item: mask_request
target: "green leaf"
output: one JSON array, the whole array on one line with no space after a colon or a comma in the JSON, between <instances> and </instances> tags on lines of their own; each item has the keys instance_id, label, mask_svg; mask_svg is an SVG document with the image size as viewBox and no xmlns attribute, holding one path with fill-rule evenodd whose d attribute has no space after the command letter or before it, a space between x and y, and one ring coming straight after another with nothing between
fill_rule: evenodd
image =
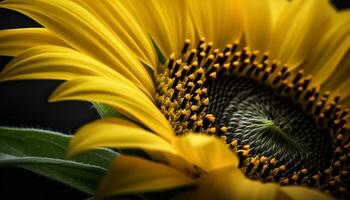
<instances>
[{"instance_id":1,"label":"green leaf","mask_svg":"<svg viewBox=\"0 0 350 200\"><path fill-rule=\"evenodd\" d=\"M39 174L56 179L56 180L77 188L80 190L90 194L94 194L97 188L99 180L106 173L106 169L96 166L74 161L60 159L39 157L21 156L16 156L0 153L0 165L9 165L14 166L21 167Z\"/></svg>"},{"instance_id":2,"label":"green leaf","mask_svg":"<svg viewBox=\"0 0 350 200\"><path fill-rule=\"evenodd\" d=\"M60 133L50 131L34 129L16 128L0 127L0 165L9 165L21 167L45 176L47 176L76 188L87 193L94 194L100 179L105 173L110 163L117 155L117 153L111 150L105 149L98 149L81 154L72 160L66 160L65 157L66 151L71 137Z\"/></svg>"}]
</instances>

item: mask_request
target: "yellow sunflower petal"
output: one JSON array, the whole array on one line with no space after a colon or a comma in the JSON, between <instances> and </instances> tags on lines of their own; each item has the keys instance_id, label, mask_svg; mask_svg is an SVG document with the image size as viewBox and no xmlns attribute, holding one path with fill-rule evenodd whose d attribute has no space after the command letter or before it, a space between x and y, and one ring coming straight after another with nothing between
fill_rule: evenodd
<instances>
[{"instance_id":1,"label":"yellow sunflower petal","mask_svg":"<svg viewBox=\"0 0 350 200\"><path fill-rule=\"evenodd\" d=\"M339 70L343 70L344 73L348 72L350 66L341 66L339 65L342 60L345 56L349 56L348 52L350 49L350 11L346 11L339 14L334 18L330 27L317 43L305 65L309 73L313 75L313 84L318 85L323 83L328 80L331 81L335 71L339 69ZM337 79L338 82L342 81L341 79Z\"/></svg>"},{"instance_id":2,"label":"yellow sunflower petal","mask_svg":"<svg viewBox=\"0 0 350 200\"><path fill-rule=\"evenodd\" d=\"M140 60L141 60L154 70L156 69L156 54L153 47L150 39L146 32L144 32L135 18L125 7L123 1L111 1L99 0L91 1L79 0L78 3L84 6L97 16L99 16L108 27L114 32L115 36L120 38L124 42L125 42L132 52L136 54Z\"/></svg>"},{"instance_id":3,"label":"yellow sunflower petal","mask_svg":"<svg viewBox=\"0 0 350 200\"><path fill-rule=\"evenodd\" d=\"M343 66L346 69L338 70L343 72L343 76L347 76L347 79L345 80L341 78L338 80L344 80L342 81L338 81L334 80L336 86L332 87L337 89L334 90L334 94L336 95L340 95L341 99L341 103L345 104L346 107L350 107L350 92L349 90L350 80L348 76L349 69L350 65L350 52L348 53L347 64L349 65Z\"/></svg>"},{"instance_id":4,"label":"yellow sunflower petal","mask_svg":"<svg viewBox=\"0 0 350 200\"><path fill-rule=\"evenodd\" d=\"M42 45L53 45L64 46L68 47L68 45L51 32L44 28L20 28L18 29L9 29L0 31L0 55L9 56L16 56L22 51L35 46Z\"/></svg>"},{"instance_id":5,"label":"yellow sunflower petal","mask_svg":"<svg viewBox=\"0 0 350 200\"><path fill-rule=\"evenodd\" d=\"M350 66L350 49L348 49L348 50L345 54L332 74L326 81L322 83L322 87L323 89L332 91L332 96L331 94L330 98L334 98L335 96L339 96L341 97L340 102L342 104L346 107L350 107L350 92L349 88L350 82L349 76Z\"/></svg>"},{"instance_id":6,"label":"yellow sunflower petal","mask_svg":"<svg viewBox=\"0 0 350 200\"><path fill-rule=\"evenodd\" d=\"M241 10L243 18L244 32L247 44L251 49L263 51L267 50L270 39L272 27L272 16L271 11L270 0L266 1L256 0L251 0L247 1L241 1Z\"/></svg>"},{"instance_id":7,"label":"yellow sunflower petal","mask_svg":"<svg viewBox=\"0 0 350 200\"><path fill-rule=\"evenodd\" d=\"M249 179L238 169L237 169L230 173L222 171L218 171L218 174L215 176L223 177L227 176L226 183L224 181L221 186L225 192L231 191L230 192L233 200L234 199L238 199L245 198L253 200L254 199L264 200L275 199L277 185L272 183L262 183L258 181L254 181ZM225 194L224 191L223 194Z\"/></svg>"},{"instance_id":8,"label":"yellow sunflower petal","mask_svg":"<svg viewBox=\"0 0 350 200\"><path fill-rule=\"evenodd\" d=\"M180 172L168 166L156 163L139 158L128 156L118 156L113 162L106 176L102 180L98 189L97 194L98 198L106 197L116 195L127 194L131 194L171 189L192 184L193 180L189 178Z\"/></svg>"},{"instance_id":9,"label":"yellow sunflower petal","mask_svg":"<svg viewBox=\"0 0 350 200\"><path fill-rule=\"evenodd\" d=\"M165 140L149 131L148 131L143 128L138 126L133 123L126 120L114 118L105 118L93 122L86 125L79 129L71 140L69 145L68 152L67 156L70 157L77 154L87 150L92 149L104 147L117 148L135 148L154 151L164 152L173 154L177 154L176 153L173 147Z\"/></svg>"},{"instance_id":10,"label":"yellow sunflower petal","mask_svg":"<svg viewBox=\"0 0 350 200\"><path fill-rule=\"evenodd\" d=\"M104 103L117 110L126 116L141 123L162 137L170 141L173 137L173 131L170 125L166 119L157 108L150 99L139 90L137 88L126 85L122 82L108 79L90 77L86 77L72 80L64 83L56 89L49 99L52 102L67 100L81 100Z\"/></svg>"},{"instance_id":11,"label":"yellow sunflower petal","mask_svg":"<svg viewBox=\"0 0 350 200\"><path fill-rule=\"evenodd\" d=\"M108 147L136 149L142 149L153 159L163 163L168 163L175 168L181 171L186 172L193 166L186 160L183 157L170 143L160 137L149 131L132 123L132 122L121 119L113 118L105 118L86 125L81 128L76 132L69 145L67 156L71 157L84 151L96 148L104 147Z\"/></svg>"},{"instance_id":12,"label":"yellow sunflower petal","mask_svg":"<svg viewBox=\"0 0 350 200\"><path fill-rule=\"evenodd\" d=\"M231 166L238 167L238 160L236 156L231 152L221 140L212 136L192 134L187 135L187 136L175 141L175 145L179 152L181 152L188 161L189 162L194 164L206 171L210 171L216 169Z\"/></svg>"},{"instance_id":13,"label":"yellow sunflower petal","mask_svg":"<svg viewBox=\"0 0 350 200\"><path fill-rule=\"evenodd\" d=\"M322 193L306 187L291 186L288 186L284 187L280 187L279 190L281 192L289 199L292 200L308 200L312 199L323 200L329 200L333 199L331 196L325 193Z\"/></svg>"},{"instance_id":14,"label":"yellow sunflower petal","mask_svg":"<svg viewBox=\"0 0 350 200\"><path fill-rule=\"evenodd\" d=\"M232 43L236 40L240 39L243 30L241 17L241 13L239 7L239 0L225 0L220 2L209 0L194 0L192 1L186 1L189 10L198 34L199 36L203 36L209 41L213 42L216 46L220 48L224 48L227 43Z\"/></svg>"},{"instance_id":15,"label":"yellow sunflower petal","mask_svg":"<svg viewBox=\"0 0 350 200\"><path fill-rule=\"evenodd\" d=\"M284 10L286 6L289 6L290 1L278 0L270 0L271 17L273 28L276 24L276 23L280 17L281 14Z\"/></svg>"},{"instance_id":16,"label":"yellow sunflower petal","mask_svg":"<svg viewBox=\"0 0 350 200\"><path fill-rule=\"evenodd\" d=\"M99 76L114 79L112 80L121 81L128 85L135 85L133 83L117 72L100 62L90 57L69 48L51 45L42 45L40 46L32 47L16 56L11 62L7 64L0 74L0 82L12 80L41 79L48 79L69 80L77 77L78 76ZM144 91L151 99L152 95L143 87L139 88Z\"/></svg>"},{"instance_id":17,"label":"yellow sunflower petal","mask_svg":"<svg viewBox=\"0 0 350 200\"><path fill-rule=\"evenodd\" d=\"M184 0L180 0L176 1L172 0L125 0L123 2L133 15L137 17L138 21L142 24L144 30L149 33L159 47L163 54L167 56L174 52L180 52L182 48L184 42L187 38L194 41L195 37L194 29L190 27L191 23L189 15L186 9L184 4Z\"/></svg>"},{"instance_id":18,"label":"yellow sunflower petal","mask_svg":"<svg viewBox=\"0 0 350 200\"><path fill-rule=\"evenodd\" d=\"M258 181L252 181L247 178L240 172L238 168L231 168L223 168L212 171L200 178L196 182L196 190L179 195L176 199L193 200L209 200L213 199L218 200L236 199L263 200L273 200L275 199L278 186L272 183L264 184Z\"/></svg>"},{"instance_id":19,"label":"yellow sunflower petal","mask_svg":"<svg viewBox=\"0 0 350 200\"><path fill-rule=\"evenodd\" d=\"M96 60L88 56L69 48L51 45L42 45L34 47L22 52L7 64L0 75L0 81L30 79L56 79L69 80L80 76L89 75L107 77L118 80L125 81L125 84L133 84L118 73Z\"/></svg>"},{"instance_id":20,"label":"yellow sunflower petal","mask_svg":"<svg viewBox=\"0 0 350 200\"><path fill-rule=\"evenodd\" d=\"M89 11L75 2L69 0L65 1L57 0L52 0L48 1L44 0L29 1L25 0L7 0L0 3L1 8L11 9L23 13L41 24L49 30L58 35L61 39L74 48L99 60L117 71L138 85L143 85L150 93L154 93L154 88L152 80L147 71L137 57L120 38L116 37L108 27Z\"/></svg>"},{"instance_id":21,"label":"yellow sunflower petal","mask_svg":"<svg viewBox=\"0 0 350 200\"><path fill-rule=\"evenodd\" d=\"M281 14L272 33L271 42L269 50L270 54L273 59L277 59L289 65L290 69L295 69L301 65L309 55L313 47L318 41L319 38L329 27L330 22L336 11L332 7L330 1L326 0L312 0L306 1L300 0L290 1Z\"/></svg>"}]
</instances>

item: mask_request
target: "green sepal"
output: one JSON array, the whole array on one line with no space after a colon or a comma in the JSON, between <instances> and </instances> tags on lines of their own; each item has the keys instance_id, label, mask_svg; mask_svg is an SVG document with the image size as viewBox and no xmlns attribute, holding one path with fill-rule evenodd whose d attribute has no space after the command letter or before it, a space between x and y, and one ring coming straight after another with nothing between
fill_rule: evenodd
<instances>
[{"instance_id":1,"label":"green sepal","mask_svg":"<svg viewBox=\"0 0 350 200\"><path fill-rule=\"evenodd\" d=\"M156 42L151 36L150 34L149 36L152 42L152 44L156 51L159 62L164 64L166 61L167 60L165 55L163 53L159 47L159 44L158 46Z\"/></svg>"},{"instance_id":2,"label":"green sepal","mask_svg":"<svg viewBox=\"0 0 350 200\"><path fill-rule=\"evenodd\" d=\"M108 106L104 104L95 102L92 102L93 107L95 108L101 118L110 117L112 117L126 119L126 117L120 113L116 111Z\"/></svg>"}]
</instances>

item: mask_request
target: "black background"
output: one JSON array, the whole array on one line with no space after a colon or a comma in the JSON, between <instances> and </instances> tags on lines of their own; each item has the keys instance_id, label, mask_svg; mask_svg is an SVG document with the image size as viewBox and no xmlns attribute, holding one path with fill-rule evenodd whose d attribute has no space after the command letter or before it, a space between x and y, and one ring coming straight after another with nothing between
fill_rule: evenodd
<instances>
[{"instance_id":1,"label":"black background","mask_svg":"<svg viewBox=\"0 0 350 200\"><path fill-rule=\"evenodd\" d=\"M35 80L37 81L15 81L0 83L0 125L7 126L40 128L58 131L70 134L75 132L80 126L97 118L98 116L96 112L89 103L76 101L72 102L48 103L47 99L50 94L62 81ZM2 200L6 195L8 199L77 199L83 199L88 196L74 189L52 180L19 168L9 167L0 167L0 196ZM15 12L3 9L0 9L0 29L18 28L27 27L39 27L41 25L24 16ZM350 0L333 0L334 5L339 9L350 8ZM0 71L11 58L0 56Z\"/></svg>"}]
</instances>

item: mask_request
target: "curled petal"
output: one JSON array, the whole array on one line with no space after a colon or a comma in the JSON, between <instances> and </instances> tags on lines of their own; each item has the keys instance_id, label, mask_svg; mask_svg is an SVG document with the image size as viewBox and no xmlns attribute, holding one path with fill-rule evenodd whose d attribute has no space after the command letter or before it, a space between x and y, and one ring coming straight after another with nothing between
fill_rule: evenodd
<instances>
[{"instance_id":1,"label":"curled petal","mask_svg":"<svg viewBox=\"0 0 350 200\"><path fill-rule=\"evenodd\" d=\"M0 75L0 82L12 80L42 79L70 80L79 76L99 76L109 78L117 81L121 81L127 85L136 85L117 72L100 62L84 54L72 49L64 47L51 45L39 45L24 51L19 54L5 66ZM140 89L152 99L152 95L141 85L139 85Z\"/></svg>"},{"instance_id":2,"label":"curled petal","mask_svg":"<svg viewBox=\"0 0 350 200\"><path fill-rule=\"evenodd\" d=\"M69 145L67 157L71 157L79 153L92 149L105 147L116 148L134 148L155 151L166 153L177 154L173 147L167 141L156 135L140 127L129 121L115 118L104 118L91 123L84 126L77 131L74 136L71 140Z\"/></svg>"},{"instance_id":3,"label":"curled petal","mask_svg":"<svg viewBox=\"0 0 350 200\"><path fill-rule=\"evenodd\" d=\"M110 106L131 119L133 119L141 123L160 136L170 141L173 137L173 131L170 125L166 119L150 99L137 88L126 85L122 82L109 79L86 77L72 80L64 83L56 89L50 98L51 102L70 100L81 100L104 103Z\"/></svg>"},{"instance_id":4,"label":"curled petal","mask_svg":"<svg viewBox=\"0 0 350 200\"><path fill-rule=\"evenodd\" d=\"M9 56L17 56L21 52L32 47L40 45L54 45L68 47L68 45L51 32L44 28L20 28L16 29L9 29L0 31L0 55Z\"/></svg>"}]
</instances>

